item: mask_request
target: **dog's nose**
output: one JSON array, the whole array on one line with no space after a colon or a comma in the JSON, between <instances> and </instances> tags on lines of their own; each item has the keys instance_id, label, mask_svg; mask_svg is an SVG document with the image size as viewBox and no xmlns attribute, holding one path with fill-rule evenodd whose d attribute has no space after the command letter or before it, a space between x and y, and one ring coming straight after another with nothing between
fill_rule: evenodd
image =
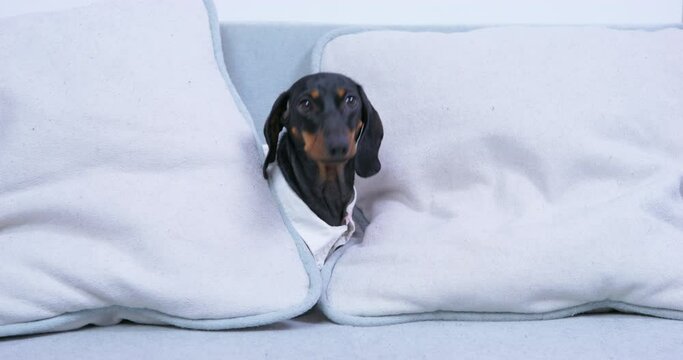
<instances>
[{"instance_id":1,"label":"dog's nose","mask_svg":"<svg viewBox=\"0 0 683 360\"><path fill-rule=\"evenodd\" d=\"M349 150L349 147L346 141L341 139L339 140L334 140L328 141L328 152L331 157L336 158L341 158L346 156Z\"/></svg>"}]
</instances>

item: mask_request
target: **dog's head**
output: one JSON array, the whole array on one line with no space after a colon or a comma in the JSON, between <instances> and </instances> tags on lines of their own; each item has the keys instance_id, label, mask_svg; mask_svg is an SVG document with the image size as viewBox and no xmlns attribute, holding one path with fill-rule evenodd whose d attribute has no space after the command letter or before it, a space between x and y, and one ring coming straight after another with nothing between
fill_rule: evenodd
<instances>
[{"instance_id":1,"label":"dog's head","mask_svg":"<svg viewBox=\"0 0 683 360\"><path fill-rule=\"evenodd\" d=\"M379 148L383 137L383 127L379 116L365 94L361 86L344 75L332 73L319 73L303 77L293 84L290 89L281 94L275 102L265 124L264 133L269 149L263 167L263 176L267 178L266 167L275 160L279 134L284 127L295 142L302 146L307 157L321 165L336 165L343 164L353 159L356 173L362 177L368 177L377 173L381 167L378 157Z\"/></svg>"}]
</instances>

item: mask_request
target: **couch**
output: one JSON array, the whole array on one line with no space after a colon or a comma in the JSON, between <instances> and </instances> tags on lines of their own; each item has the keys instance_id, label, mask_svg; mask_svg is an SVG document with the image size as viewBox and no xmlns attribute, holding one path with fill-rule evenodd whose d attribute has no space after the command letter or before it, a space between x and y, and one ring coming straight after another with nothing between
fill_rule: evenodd
<instances>
[{"instance_id":1,"label":"couch","mask_svg":"<svg viewBox=\"0 0 683 360\"><path fill-rule=\"evenodd\" d=\"M91 326L70 332L13 337L0 339L0 359L114 359L122 358L177 359L193 358L204 359L308 358L412 359L419 358L462 358L481 359L504 358L537 359L679 359L683 353L683 322L638 315L601 311L556 320L509 322L426 321L375 327L355 327L335 324L325 318L317 308L297 318L262 327L223 331L200 331L161 326L142 325L126 322L113 326L103 327ZM226 66L239 93L256 123L256 128L261 128L273 101L292 81L309 72L311 52L318 38L341 25L269 24L230 24L220 26Z\"/></svg>"}]
</instances>

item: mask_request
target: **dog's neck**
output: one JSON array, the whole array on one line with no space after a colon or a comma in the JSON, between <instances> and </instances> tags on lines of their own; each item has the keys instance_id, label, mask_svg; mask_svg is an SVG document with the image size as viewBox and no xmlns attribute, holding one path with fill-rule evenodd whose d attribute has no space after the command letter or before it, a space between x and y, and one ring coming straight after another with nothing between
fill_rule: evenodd
<instances>
[{"instance_id":1,"label":"dog's neck","mask_svg":"<svg viewBox=\"0 0 683 360\"><path fill-rule=\"evenodd\" d=\"M294 191L308 206L317 216L331 226L338 226L343 224L343 220L346 214L346 208L353 198L354 194L354 182L355 174L354 162L351 160L339 165L323 165L310 159L305 153L302 146L298 146L289 134L285 133L280 140L277 152L277 164L282 172L285 179Z\"/></svg>"}]
</instances>

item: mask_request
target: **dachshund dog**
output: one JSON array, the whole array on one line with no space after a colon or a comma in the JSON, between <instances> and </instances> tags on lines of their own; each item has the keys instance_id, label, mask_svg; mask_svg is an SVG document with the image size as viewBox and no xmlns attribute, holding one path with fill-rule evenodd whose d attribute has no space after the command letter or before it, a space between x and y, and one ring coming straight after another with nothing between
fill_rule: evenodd
<instances>
[{"instance_id":1,"label":"dachshund dog","mask_svg":"<svg viewBox=\"0 0 683 360\"><path fill-rule=\"evenodd\" d=\"M354 178L356 173L362 177L369 177L379 172L381 167L378 154L383 135L383 126L379 116L360 85L344 75L332 73L318 73L302 77L277 98L264 126L264 134L269 149L263 166L263 176L268 179L267 166L277 158L277 165L291 188L317 216L331 226L342 225L347 205L354 197ZM282 128L287 129L280 138Z\"/></svg>"}]
</instances>

